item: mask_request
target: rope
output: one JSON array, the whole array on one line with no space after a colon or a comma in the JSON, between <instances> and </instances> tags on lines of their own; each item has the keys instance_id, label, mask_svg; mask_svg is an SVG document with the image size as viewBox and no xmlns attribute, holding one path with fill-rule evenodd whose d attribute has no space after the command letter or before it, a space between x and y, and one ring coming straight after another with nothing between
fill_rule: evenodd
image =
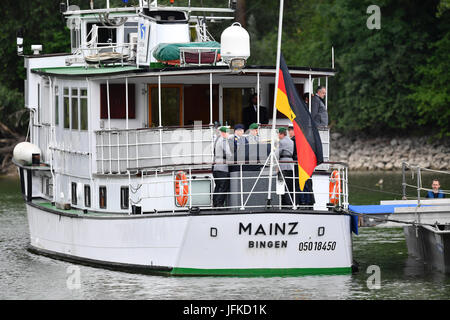
<instances>
[{"instance_id":1,"label":"rope","mask_svg":"<svg viewBox=\"0 0 450 320\"><path fill-rule=\"evenodd\" d=\"M395 195L402 196L402 194L393 192L380 190L374 189L369 188L361 186L350 184L348 184L349 187L353 187L354 188L366 190L376 192L390 194Z\"/></svg>"},{"instance_id":2,"label":"rope","mask_svg":"<svg viewBox=\"0 0 450 320\"><path fill-rule=\"evenodd\" d=\"M397 220L393 219L385 218L378 217L366 214L358 213L351 210L349 210L348 214L355 216L362 217L367 216L371 218L372 219L377 220L383 222L390 222L403 224L407 224L417 226L431 226L433 227L437 224L428 224L424 223L412 222Z\"/></svg>"}]
</instances>

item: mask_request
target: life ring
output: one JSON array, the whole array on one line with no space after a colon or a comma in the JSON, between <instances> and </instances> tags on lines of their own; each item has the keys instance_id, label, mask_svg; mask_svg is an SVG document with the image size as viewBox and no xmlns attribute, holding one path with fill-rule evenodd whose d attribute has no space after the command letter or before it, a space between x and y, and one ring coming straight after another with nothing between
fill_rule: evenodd
<instances>
[{"instance_id":1,"label":"life ring","mask_svg":"<svg viewBox=\"0 0 450 320\"><path fill-rule=\"evenodd\" d=\"M189 186L185 172L181 171L180 171L176 174L175 183L175 193L176 201L179 206L183 207L188 203Z\"/></svg>"},{"instance_id":2,"label":"life ring","mask_svg":"<svg viewBox=\"0 0 450 320\"><path fill-rule=\"evenodd\" d=\"M338 170L334 170L331 175L330 177L329 190L329 202L335 205L339 204L339 197L341 192L340 183L340 178Z\"/></svg>"}]
</instances>

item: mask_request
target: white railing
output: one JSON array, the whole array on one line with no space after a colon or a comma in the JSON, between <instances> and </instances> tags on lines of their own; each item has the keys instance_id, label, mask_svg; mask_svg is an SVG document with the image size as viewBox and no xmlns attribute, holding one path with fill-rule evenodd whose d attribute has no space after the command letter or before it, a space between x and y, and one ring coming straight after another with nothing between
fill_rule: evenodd
<instances>
[{"instance_id":1,"label":"white railing","mask_svg":"<svg viewBox=\"0 0 450 320\"><path fill-rule=\"evenodd\" d=\"M193 129L164 129L160 128L129 130L118 130L96 131L97 172L102 174L123 173L130 171L135 171L145 168L182 166L186 164L196 163L201 167L205 167L204 163L211 163L213 157L212 144L215 129L211 127L202 127Z\"/></svg>"},{"instance_id":2,"label":"white railing","mask_svg":"<svg viewBox=\"0 0 450 320\"><path fill-rule=\"evenodd\" d=\"M136 171L148 168L164 168L178 166L183 169L186 164L196 164L198 168L210 168L213 161L213 144L217 136L215 127L196 126L192 128L156 128L121 130L106 130L96 131L96 160L97 174L115 174L120 173L124 174L130 171ZM329 130L321 130L320 133L322 138L324 161L329 161ZM271 129L267 128L260 128L259 133L261 141L269 142ZM328 170L327 165L323 164L317 168L320 170Z\"/></svg>"},{"instance_id":3,"label":"white railing","mask_svg":"<svg viewBox=\"0 0 450 320\"><path fill-rule=\"evenodd\" d=\"M266 202L269 188L269 169L267 164L246 164L233 162L229 164L231 171L227 177L215 179L209 174L199 173L193 166L189 166L182 172L187 178L183 181L177 180L176 176L180 171L165 172L167 176L163 179L159 173L147 171L141 173L141 181L137 184L132 184L130 179L130 186L129 202L132 206L140 208L139 212L148 213L168 211L172 212L215 209L222 209L239 210L273 208L290 210L320 208L324 210L332 208L348 209L348 169L345 164L337 163L326 163L332 170L337 172L338 181L334 180L329 175L321 181L315 180L311 191L300 191L296 177L288 178L276 173L272 180L270 203ZM220 193L214 192L215 182L221 180L228 184L228 191ZM336 191L336 200L332 201L328 187L331 182L340 184ZM224 195L225 199L223 204L218 207L214 207L214 196ZM179 193L176 193L176 183L184 183L187 187L187 191L183 193L183 187L179 188ZM314 200L306 198L307 195L312 195Z\"/></svg>"}]
</instances>

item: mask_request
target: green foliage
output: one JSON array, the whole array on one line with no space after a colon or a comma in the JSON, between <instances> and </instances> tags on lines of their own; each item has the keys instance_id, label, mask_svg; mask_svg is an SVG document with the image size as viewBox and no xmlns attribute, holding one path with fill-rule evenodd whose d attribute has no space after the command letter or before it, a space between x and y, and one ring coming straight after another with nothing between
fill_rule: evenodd
<instances>
[{"instance_id":1,"label":"green foliage","mask_svg":"<svg viewBox=\"0 0 450 320\"><path fill-rule=\"evenodd\" d=\"M421 125L434 125L438 131L439 138L450 137L449 127L450 121L450 52L450 32L446 26L447 31L443 38L431 45L431 49L435 52L427 60L426 64L417 66L417 71L422 80L421 85L412 88L413 93L410 96L413 102L417 103L419 115L418 123ZM444 22L450 21L449 11L448 10Z\"/></svg>"}]
</instances>

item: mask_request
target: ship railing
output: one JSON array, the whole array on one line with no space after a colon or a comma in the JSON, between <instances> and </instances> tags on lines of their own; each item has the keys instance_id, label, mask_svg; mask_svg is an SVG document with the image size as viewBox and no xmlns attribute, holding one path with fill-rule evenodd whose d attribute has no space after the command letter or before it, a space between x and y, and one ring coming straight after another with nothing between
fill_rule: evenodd
<instances>
[{"instance_id":1,"label":"ship railing","mask_svg":"<svg viewBox=\"0 0 450 320\"><path fill-rule=\"evenodd\" d=\"M196 163L198 167L208 168L207 163L213 161L213 152L212 148L215 137L215 131L214 127L200 126L193 128L155 128L120 130L104 130L95 132L96 138L96 165L98 174L125 174L133 167L135 172L141 168L156 167L161 168L192 163Z\"/></svg>"},{"instance_id":2,"label":"ship railing","mask_svg":"<svg viewBox=\"0 0 450 320\"><path fill-rule=\"evenodd\" d=\"M134 129L117 129L96 131L96 174L126 174L129 170L134 171L150 167L169 168L175 166L185 166L191 163L196 164L197 168L210 168L214 156L213 152L214 142L217 137L217 130L212 126L196 126L190 127L165 127ZM319 130L322 139L324 160L329 161L329 129ZM259 138L262 143L269 143L272 129L268 127L262 127L259 131ZM328 164L324 163L318 167L322 170L328 170Z\"/></svg>"},{"instance_id":3,"label":"ship railing","mask_svg":"<svg viewBox=\"0 0 450 320\"><path fill-rule=\"evenodd\" d=\"M162 174L155 169L148 169L139 173L141 179L139 183L133 183L129 174L129 192L130 213L147 213L164 211L181 212L185 211L194 212L200 210L241 210L274 208L278 209L295 210L318 208L322 210L348 210L348 165L341 163L326 163L336 174L329 175L322 172L320 180L315 180L319 185L312 186L312 190L300 190L297 177L285 177L278 165L289 163L294 167L296 162L285 161L279 162L275 159L275 166L269 198L269 167L270 163L269 158L264 163L258 162L226 162L231 170L227 178L214 178L210 172L196 170L194 163L181 170L176 169L164 172L166 176L163 180L157 178ZM215 184L218 180L227 181L230 190L224 192L214 192ZM225 196L225 202L220 207L214 206L214 198L221 195ZM335 194L331 195L329 188L330 183L335 184L336 182L340 185L334 190ZM334 179L337 175L338 182ZM313 196L315 201L310 200ZM212 166L217 163L208 164ZM285 200L283 205L283 196Z\"/></svg>"},{"instance_id":4,"label":"ship railing","mask_svg":"<svg viewBox=\"0 0 450 320\"><path fill-rule=\"evenodd\" d=\"M180 48L180 65L184 67L185 66L193 65L197 66L208 65L215 65L219 60L219 54L220 48L210 47L190 47L188 48Z\"/></svg>"}]
</instances>

